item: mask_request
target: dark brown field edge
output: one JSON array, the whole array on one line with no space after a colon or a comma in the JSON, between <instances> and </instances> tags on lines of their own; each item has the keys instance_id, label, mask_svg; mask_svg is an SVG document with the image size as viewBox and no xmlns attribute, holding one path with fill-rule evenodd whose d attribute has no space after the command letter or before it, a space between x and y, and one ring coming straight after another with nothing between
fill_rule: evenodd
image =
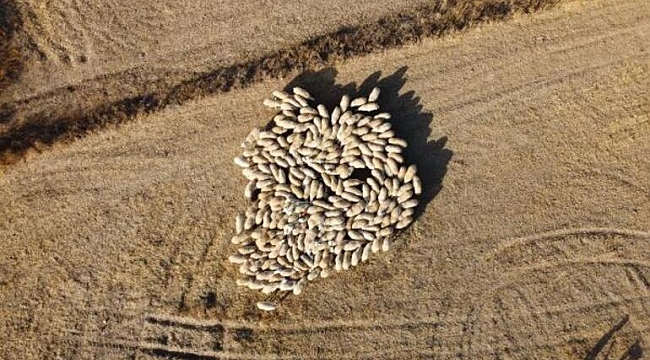
<instances>
[{"instance_id":1,"label":"dark brown field edge","mask_svg":"<svg viewBox=\"0 0 650 360\"><path fill-rule=\"evenodd\" d=\"M45 148L57 142L68 141L110 125L119 124L134 118L139 114L146 114L158 111L170 105L176 105L204 97L246 87L265 79L283 77L292 72L318 69L349 58L414 43L426 37L434 37L464 29L474 24L507 19L516 13L529 13L554 6L563 0L440 0L410 11L391 14L380 19L376 22L341 28L334 32L310 38L299 44L244 62L215 69L175 84L159 87L154 91L97 106L88 111L75 111L53 118L51 113L38 113L23 119L0 136L0 165L9 165L21 160L28 152ZM10 123L11 113L1 114L5 119L5 123ZM1 4L8 0L0 0Z\"/></svg>"},{"instance_id":2,"label":"dark brown field edge","mask_svg":"<svg viewBox=\"0 0 650 360\"><path fill-rule=\"evenodd\" d=\"M0 93L10 84L17 80L24 67L24 63L20 49L15 40L15 35L17 31L22 25L21 19L14 3L9 0L0 0Z\"/></svg>"}]
</instances>

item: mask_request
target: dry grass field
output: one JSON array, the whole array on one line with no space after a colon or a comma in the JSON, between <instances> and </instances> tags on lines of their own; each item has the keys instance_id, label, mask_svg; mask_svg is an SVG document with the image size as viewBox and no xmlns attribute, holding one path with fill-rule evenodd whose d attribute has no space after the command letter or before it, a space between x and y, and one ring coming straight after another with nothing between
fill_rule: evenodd
<instances>
[{"instance_id":1,"label":"dry grass field","mask_svg":"<svg viewBox=\"0 0 650 360\"><path fill-rule=\"evenodd\" d=\"M0 348L1 359L639 359L650 357L650 2L645 0L539 1L358 1L354 6L341 1L267 2L252 7L235 1L197 1L183 7L174 1L70 0L49 2L18 0L10 4L22 21L7 37L6 48L23 48L11 61L17 74L0 88ZM274 114L261 103L273 90L300 85L325 102L379 85L384 89L379 103L391 112L396 133L410 142L405 156L418 166L425 188L421 216L394 240L394 247L358 267L309 284L302 296L288 296L273 313L260 312L254 305L265 295L235 285L238 268L228 263L236 213L246 207L243 191L246 180L232 161L251 128L266 125Z\"/></svg>"}]
</instances>

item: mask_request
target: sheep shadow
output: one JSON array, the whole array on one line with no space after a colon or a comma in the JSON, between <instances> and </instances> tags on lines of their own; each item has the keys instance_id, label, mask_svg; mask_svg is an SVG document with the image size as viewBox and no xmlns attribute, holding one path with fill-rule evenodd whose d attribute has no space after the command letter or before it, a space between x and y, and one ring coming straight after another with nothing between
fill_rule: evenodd
<instances>
[{"instance_id":1,"label":"sheep shadow","mask_svg":"<svg viewBox=\"0 0 650 360\"><path fill-rule=\"evenodd\" d=\"M419 98L414 91L409 91L399 94L407 83L406 74L408 68L404 66L388 76L383 77L380 70L367 77L360 85L353 83L343 85L336 82L337 71L331 67L316 71L308 71L297 76L288 83L284 90L291 91L293 87L299 86L307 90L321 103L332 109L337 105L344 94L366 96L376 85L382 90L378 101L381 111L390 112L392 127L397 136L404 139L409 143L403 154L406 164L416 164L423 186L423 192L420 197L420 202L414 214L414 220L418 219L423 213L426 207L441 190L443 179L446 174L448 165L453 155L452 151L446 147L447 137L442 137L436 140L428 140L431 133L432 113L424 111Z\"/></svg>"}]
</instances>

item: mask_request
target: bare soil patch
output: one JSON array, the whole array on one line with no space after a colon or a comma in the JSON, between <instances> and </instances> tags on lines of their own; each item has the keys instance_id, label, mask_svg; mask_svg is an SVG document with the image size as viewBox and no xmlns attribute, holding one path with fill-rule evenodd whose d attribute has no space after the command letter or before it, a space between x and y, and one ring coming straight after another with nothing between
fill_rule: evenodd
<instances>
[{"instance_id":1,"label":"bare soil patch","mask_svg":"<svg viewBox=\"0 0 650 360\"><path fill-rule=\"evenodd\" d=\"M333 32L310 38L299 44L273 52L258 58L218 68L196 76L186 78L176 83L150 85L144 92L110 102L86 103L78 104L78 99L73 96L74 107L57 103L56 108L48 106L38 111L33 103L7 104L14 107L30 109L22 112L13 110L13 119L5 121L5 130L0 136L0 162L10 164L19 160L31 149L41 149L56 142L74 139L111 124L118 124L133 118L138 114L145 114L160 110L171 104L182 104L190 100L245 87L269 78L286 77L290 72L303 71L337 63L345 59L416 42L425 37L437 36L478 23L505 19L516 13L528 13L556 4L558 0L496 0L464 1L443 1L421 6L413 10L388 14L374 22L339 29ZM65 92L80 93L86 86L70 86Z\"/></svg>"},{"instance_id":2,"label":"bare soil patch","mask_svg":"<svg viewBox=\"0 0 650 360\"><path fill-rule=\"evenodd\" d=\"M15 33L20 28L22 21L15 5L11 0L0 0L0 93L12 82L16 82L23 68L23 60L21 51L15 39ZM7 111L0 108L0 123L7 121L8 116Z\"/></svg>"},{"instance_id":3,"label":"bare soil patch","mask_svg":"<svg viewBox=\"0 0 650 360\"><path fill-rule=\"evenodd\" d=\"M229 91L199 92L198 98L146 112L138 110L119 126L109 126L72 142L54 142L47 150L6 167L0 181L0 359L74 358L85 359L458 359L508 358L517 359L640 359L647 357L650 338L650 134L650 4L646 0L569 2L532 14L516 14L504 21L483 23L466 30L349 58L330 67L230 86ZM301 296L288 297L273 314L263 313L254 307L263 295L235 286L237 269L226 262L233 249L234 215L246 205L242 192L246 182L231 159L241 152L240 143L252 127L265 125L273 113L261 105L263 98L288 85L300 84L324 100L380 83L387 97L379 103L393 113L396 130L413 145L405 155L419 166L429 200L416 222L394 241L392 250L351 271L341 272L308 287Z\"/></svg>"}]
</instances>

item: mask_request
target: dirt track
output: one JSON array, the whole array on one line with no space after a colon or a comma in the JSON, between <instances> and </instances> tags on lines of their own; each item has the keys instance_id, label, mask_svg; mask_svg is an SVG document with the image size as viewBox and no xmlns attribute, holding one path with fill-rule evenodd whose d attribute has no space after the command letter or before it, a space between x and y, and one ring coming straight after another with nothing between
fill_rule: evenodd
<instances>
[{"instance_id":1,"label":"dirt track","mask_svg":"<svg viewBox=\"0 0 650 360\"><path fill-rule=\"evenodd\" d=\"M69 144L55 144L51 149L8 167L0 181L0 240L4 239L0 262L0 332L0 358L70 358L295 359L312 358L427 359L432 358L597 359L642 358L650 353L650 133L650 5L646 0L568 2L559 7L400 48L357 57L318 72L273 79L143 116L117 129L109 128ZM382 100L394 115L396 129L412 146L407 155L420 166L430 202L416 223L396 240L395 248L353 271L341 273L311 285L301 297L288 297L275 314L260 314L253 305L262 296L234 286L235 269L227 263L235 213L243 208L243 180L232 161L250 128L265 124L271 114L260 103L272 91L290 83L302 85L328 101L360 84L366 90L377 81L385 90Z\"/></svg>"}]
</instances>

